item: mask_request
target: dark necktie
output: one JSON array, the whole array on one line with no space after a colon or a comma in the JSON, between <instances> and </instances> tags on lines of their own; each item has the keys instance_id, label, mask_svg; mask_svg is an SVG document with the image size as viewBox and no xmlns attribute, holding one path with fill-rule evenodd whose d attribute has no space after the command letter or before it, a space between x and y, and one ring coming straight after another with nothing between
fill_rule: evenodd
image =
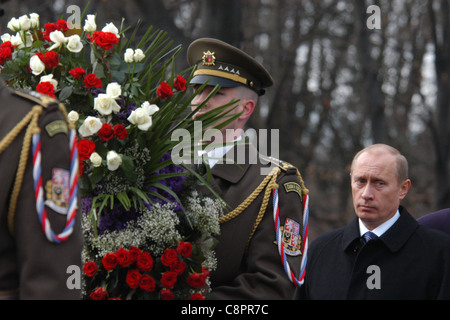
<instances>
[{"instance_id":1,"label":"dark necktie","mask_svg":"<svg viewBox=\"0 0 450 320\"><path fill-rule=\"evenodd\" d=\"M363 236L363 238L364 244L365 244L370 241L375 239L379 237L377 235L370 231L366 232Z\"/></svg>"}]
</instances>

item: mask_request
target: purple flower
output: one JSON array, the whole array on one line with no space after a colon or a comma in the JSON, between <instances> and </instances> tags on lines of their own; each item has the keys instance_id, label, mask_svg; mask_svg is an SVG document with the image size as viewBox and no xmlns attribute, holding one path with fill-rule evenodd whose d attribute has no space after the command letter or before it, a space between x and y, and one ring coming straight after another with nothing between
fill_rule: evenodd
<instances>
[{"instance_id":1,"label":"purple flower","mask_svg":"<svg viewBox=\"0 0 450 320\"><path fill-rule=\"evenodd\" d=\"M122 123L125 122L130 115L132 111L134 111L137 107L135 102L132 102L127 105L126 108L123 100L121 100L117 102L120 105L121 109L122 110L118 112L117 115L119 119Z\"/></svg>"},{"instance_id":2,"label":"purple flower","mask_svg":"<svg viewBox=\"0 0 450 320\"><path fill-rule=\"evenodd\" d=\"M153 173L156 175L163 174L178 173L181 175L173 177L160 180L159 183L165 186L169 189L175 194L179 194L183 188L186 178L186 177L182 175L184 169L180 167L173 164L171 164ZM162 189L151 186L151 187L146 188L150 191L156 192L168 200L176 205L175 210L180 210L181 208L180 204L176 200L170 193ZM168 202L163 199L153 195L149 195L150 198L153 202L166 203ZM170 159L171 157L170 153L167 153L161 158L160 163ZM147 208L151 208L152 204L148 203Z\"/></svg>"}]
</instances>

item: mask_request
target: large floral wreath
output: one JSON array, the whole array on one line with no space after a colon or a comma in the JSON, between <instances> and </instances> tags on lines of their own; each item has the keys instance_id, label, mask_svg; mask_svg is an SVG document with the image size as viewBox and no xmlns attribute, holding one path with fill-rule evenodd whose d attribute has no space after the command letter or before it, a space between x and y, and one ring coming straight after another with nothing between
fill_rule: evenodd
<instances>
[{"instance_id":1,"label":"large floral wreath","mask_svg":"<svg viewBox=\"0 0 450 320\"><path fill-rule=\"evenodd\" d=\"M69 109L68 118L78 129L78 141L82 221L85 238L83 276L83 297L87 299L204 299L208 290L209 272L215 268L214 238L219 232L218 218L223 208L221 200L205 198L190 186L200 177L193 172L174 164L171 158L171 151L178 142L171 139L171 133L180 128L192 133L194 128L190 104L194 97L186 94L186 80L193 74L191 69L175 74L174 58L181 51L180 47L172 47L164 32L150 28L139 41L135 38L138 27L133 31L121 25L119 29L111 22L98 31L95 15L86 15L83 28L71 25L62 19L42 25L37 14L33 13L9 20L8 27L11 32L1 35L0 55L1 75L11 87L29 89L58 99ZM203 116L203 125L210 126L220 118L225 107L213 114Z\"/></svg>"}]
</instances>

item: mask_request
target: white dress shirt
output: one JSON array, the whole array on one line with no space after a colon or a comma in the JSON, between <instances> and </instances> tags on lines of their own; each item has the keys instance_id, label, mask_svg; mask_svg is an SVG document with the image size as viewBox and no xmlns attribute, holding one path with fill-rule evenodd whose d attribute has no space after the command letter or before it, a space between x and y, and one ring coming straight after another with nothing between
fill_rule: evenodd
<instances>
[{"instance_id":1,"label":"white dress shirt","mask_svg":"<svg viewBox=\"0 0 450 320\"><path fill-rule=\"evenodd\" d=\"M400 216L399 210L397 210L393 217L383 223L374 229L373 230L369 230L363 223L360 218L359 220L359 224L360 232L361 236L367 232L370 231L374 233L379 237L383 234L397 221Z\"/></svg>"},{"instance_id":2,"label":"white dress shirt","mask_svg":"<svg viewBox=\"0 0 450 320\"><path fill-rule=\"evenodd\" d=\"M212 168L219 160L223 161L223 158L228 151L232 148L234 147L234 143L231 143L237 141L242 140L242 136L239 136L239 137L231 142L227 143L224 143L224 145L220 147L215 148L209 151L204 150L200 150L199 152L199 156L201 156L205 157L208 161L209 167Z\"/></svg>"}]
</instances>

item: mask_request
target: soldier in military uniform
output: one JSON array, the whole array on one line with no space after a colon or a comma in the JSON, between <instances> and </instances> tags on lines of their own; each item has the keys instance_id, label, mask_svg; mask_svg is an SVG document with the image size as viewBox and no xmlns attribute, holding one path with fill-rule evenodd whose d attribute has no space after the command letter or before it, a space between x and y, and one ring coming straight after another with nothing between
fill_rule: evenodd
<instances>
[{"instance_id":1,"label":"soldier in military uniform","mask_svg":"<svg viewBox=\"0 0 450 320\"><path fill-rule=\"evenodd\" d=\"M216 250L218 264L217 269L211 272L211 292L208 299L292 299L299 278L305 240L304 236L306 227L303 222L305 196L308 192L304 185L301 175L295 167L285 162L267 157L258 153L253 145L239 135L226 135L227 131L242 132L246 122L254 110L259 96L264 94L264 89L272 85L273 81L270 75L262 65L242 51L226 43L215 39L203 38L195 41L189 46L187 54L188 62L196 67L191 81L197 94L192 101L192 109L197 111L196 117L212 109L226 104L235 99L240 101L230 107L230 113L238 115L234 121L220 130L224 134L223 141L232 141L239 140L243 142L209 151L210 157L209 168L203 176L208 183L208 187L204 186L197 187L201 192L210 196L219 195L228 205L226 214L220 218L221 229ZM274 218L274 190L278 191L279 226L276 226ZM206 98L217 84L221 89L205 103ZM228 159L234 159L238 164L230 164ZM223 157L223 161L216 162L218 157ZM262 174L266 168L270 174ZM246 161L239 162L243 155ZM291 278L286 270L290 270ZM281 256L278 245L282 250Z\"/></svg>"},{"instance_id":2,"label":"soldier in military uniform","mask_svg":"<svg viewBox=\"0 0 450 320\"><path fill-rule=\"evenodd\" d=\"M67 271L70 265L81 266L82 236L79 215L76 215L77 205L71 197L75 189L70 174L74 174L71 153L75 150L69 144L69 129L64 107L51 98L22 90L12 90L0 79L0 173L1 177L0 194L0 299L79 299L81 291L78 287L69 288L67 283L71 273ZM34 145L31 141L32 136L39 133L40 137ZM43 204L38 209L36 203ZM39 181L35 188L34 180Z\"/></svg>"}]
</instances>

